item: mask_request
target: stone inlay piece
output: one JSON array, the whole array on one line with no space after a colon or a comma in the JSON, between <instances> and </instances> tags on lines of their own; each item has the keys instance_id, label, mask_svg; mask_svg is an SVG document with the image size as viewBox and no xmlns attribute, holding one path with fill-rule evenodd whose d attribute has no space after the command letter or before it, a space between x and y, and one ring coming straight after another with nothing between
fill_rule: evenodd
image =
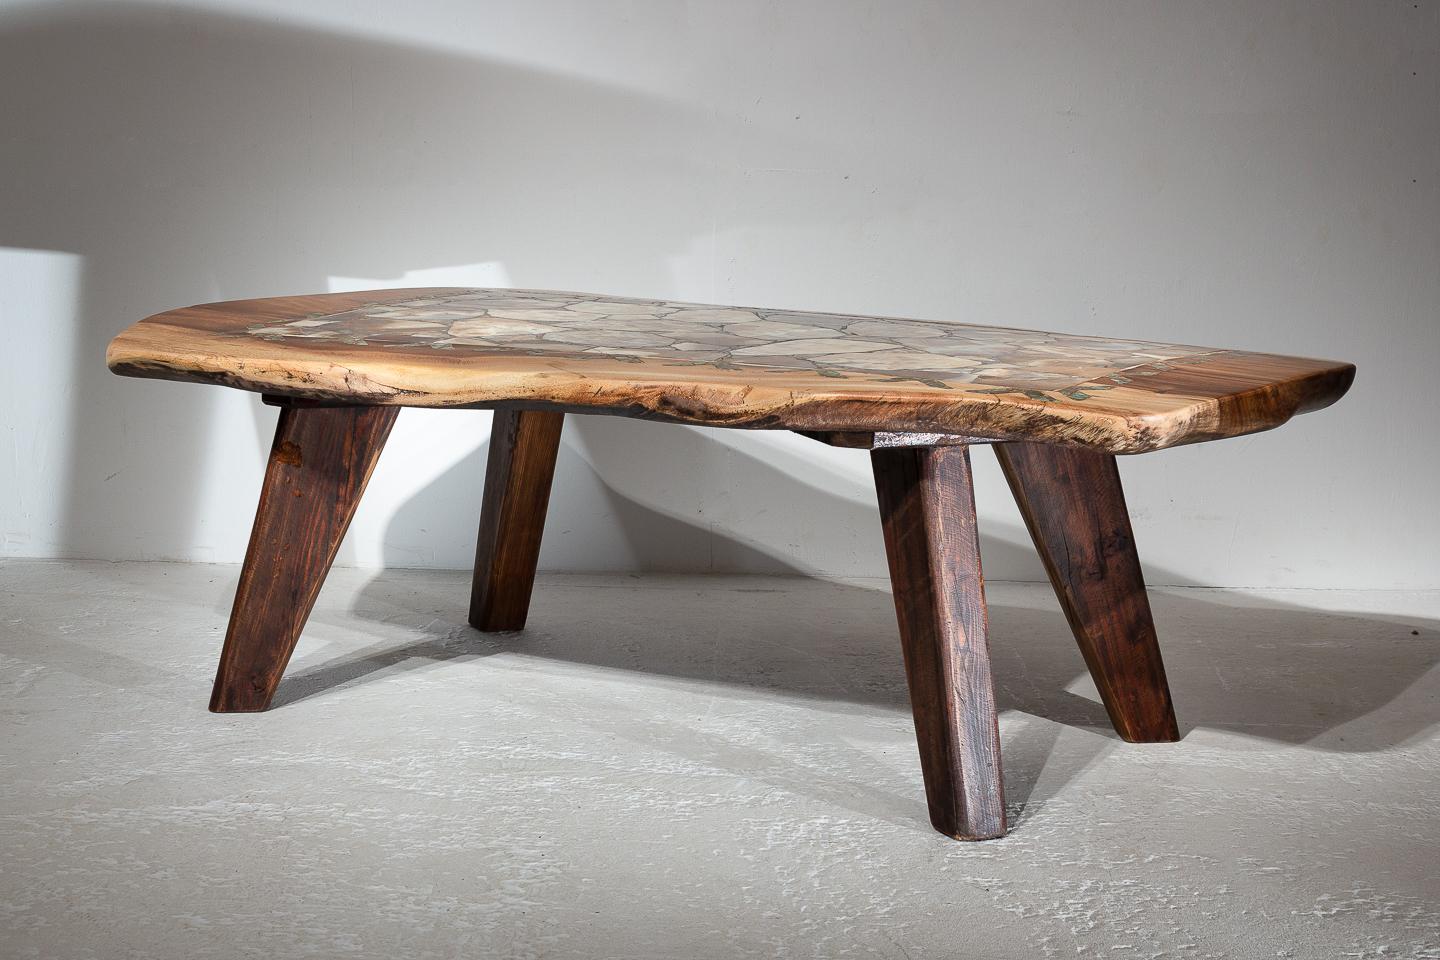
<instances>
[{"instance_id":1,"label":"stone inlay piece","mask_svg":"<svg viewBox=\"0 0 1440 960\"><path fill-rule=\"evenodd\" d=\"M1040 400L1083 400L1138 376L1151 376L1182 360L1191 363L1218 352L1203 348L934 321L894 320L862 316L738 308L542 291L476 289L374 304L331 314L249 326L246 334L268 340L326 341L357 346L384 345L422 346L473 355L515 354L583 359L596 354L731 368L801 370L831 377L867 377L883 382L911 381L944 389L960 384L989 385Z\"/></svg>"}]
</instances>

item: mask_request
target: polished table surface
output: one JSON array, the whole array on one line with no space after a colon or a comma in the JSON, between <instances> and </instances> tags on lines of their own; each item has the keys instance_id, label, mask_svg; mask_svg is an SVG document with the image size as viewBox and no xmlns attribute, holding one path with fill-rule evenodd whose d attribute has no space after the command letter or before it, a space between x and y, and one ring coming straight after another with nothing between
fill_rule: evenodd
<instances>
[{"instance_id":1,"label":"polished table surface","mask_svg":"<svg viewBox=\"0 0 1440 960\"><path fill-rule=\"evenodd\" d=\"M539 290L432 288L270 298L199 305L160 313L128 328L112 342L107 358L112 371L127 375L221 384L288 398L331 403L440 407L521 407L618 414L711 426L831 432L924 431L1000 440L1032 440L1128 454L1267 429L1339 399L1354 378L1351 364L1270 354L925 320L694 304Z\"/></svg>"}]
</instances>

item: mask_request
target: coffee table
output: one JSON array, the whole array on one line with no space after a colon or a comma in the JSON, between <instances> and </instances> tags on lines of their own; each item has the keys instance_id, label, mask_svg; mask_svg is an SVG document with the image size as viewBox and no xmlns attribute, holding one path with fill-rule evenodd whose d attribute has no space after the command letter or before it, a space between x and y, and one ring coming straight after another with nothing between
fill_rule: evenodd
<instances>
[{"instance_id":1,"label":"coffee table","mask_svg":"<svg viewBox=\"0 0 1440 960\"><path fill-rule=\"evenodd\" d=\"M1338 400L1353 382L1353 365L1295 357L932 321L694 304L538 290L432 288L271 298L199 305L161 313L129 327L109 345L107 364L118 374L222 385L260 393L281 412L209 708L218 712L267 709L400 407L489 408L494 414L468 622L480 631L514 631L526 621L564 415L607 414L720 428L791 430L827 444L870 450L931 821L941 833L967 840L1002 836L1006 829L997 722L968 447L992 443L1117 733L1131 742L1175 741L1178 730L1122 492L1115 456L1262 431Z\"/></svg>"}]
</instances>

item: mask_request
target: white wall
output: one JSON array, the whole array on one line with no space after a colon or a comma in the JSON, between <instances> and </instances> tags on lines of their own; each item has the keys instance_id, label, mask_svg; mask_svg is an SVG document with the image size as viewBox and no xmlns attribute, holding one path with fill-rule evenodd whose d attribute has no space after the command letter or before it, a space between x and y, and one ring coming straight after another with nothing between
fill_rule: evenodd
<instances>
[{"instance_id":1,"label":"white wall","mask_svg":"<svg viewBox=\"0 0 1440 960\"><path fill-rule=\"evenodd\" d=\"M1440 511L1434 509L1440 386L1440 29L1436 3L1229 3L567 2L197 0L161 5L0 1L0 551L5 556L240 559L274 415L248 394L108 376L101 360L107 338L146 313L200 301L411 282L490 283L974 321L1322 356L1358 362L1356 387L1339 405L1268 434L1128 459L1121 465L1152 582L1251 585L1402 587L1440 583ZM882 575L884 570L866 457L792 436L700 430L603 418L570 418L543 559L548 568L796 571ZM459 567L469 564L489 419L483 412L405 412L341 562ZM989 453L976 454L990 577L1041 576Z\"/></svg>"}]
</instances>

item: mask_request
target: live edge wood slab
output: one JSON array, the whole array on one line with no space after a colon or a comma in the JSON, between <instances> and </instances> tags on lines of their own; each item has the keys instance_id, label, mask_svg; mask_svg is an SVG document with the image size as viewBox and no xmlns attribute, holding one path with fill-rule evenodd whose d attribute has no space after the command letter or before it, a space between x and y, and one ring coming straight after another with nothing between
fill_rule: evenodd
<instances>
[{"instance_id":1,"label":"live edge wood slab","mask_svg":"<svg viewBox=\"0 0 1440 960\"><path fill-rule=\"evenodd\" d=\"M1257 432L1338 400L1354 379L1353 365L1286 356L920 320L704 305L548 291L440 288L286 297L199 305L150 316L114 338L106 357L111 370L123 375L217 384L257 392L282 409L211 700L212 711L266 710L401 406L491 408L494 414L469 619L479 631L518 630L525 625L564 414L610 414L715 427L792 430L832 445L870 450L931 821L939 831L962 840L1001 837L1006 827L987 620L970 471L969 446L993 444L1115 729L1130 742L1174 741L1178 731L1114 456Z\"/></svg>"}]
</instances>

